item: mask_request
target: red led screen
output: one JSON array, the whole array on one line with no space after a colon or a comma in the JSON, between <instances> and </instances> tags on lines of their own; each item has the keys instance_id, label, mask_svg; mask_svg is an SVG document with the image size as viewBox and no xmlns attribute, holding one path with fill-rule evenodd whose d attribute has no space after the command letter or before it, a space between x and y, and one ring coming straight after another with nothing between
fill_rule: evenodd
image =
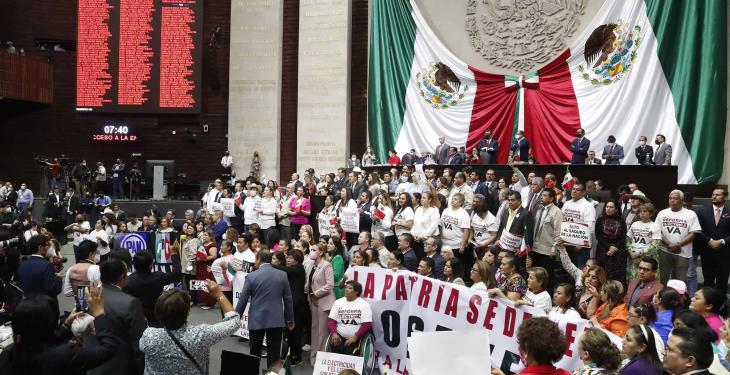
<instances>
[{"instance_id":1,"label":"red led screen","mask_svg":"<svg viewBox=\"0 0 730 375\"><path fill-rule=\"evenodd\" d=\"M78 26L76 110L86 112L188 113L200 113L201 89L203 0L78 0Z\"/></svg>"}]
</instances>

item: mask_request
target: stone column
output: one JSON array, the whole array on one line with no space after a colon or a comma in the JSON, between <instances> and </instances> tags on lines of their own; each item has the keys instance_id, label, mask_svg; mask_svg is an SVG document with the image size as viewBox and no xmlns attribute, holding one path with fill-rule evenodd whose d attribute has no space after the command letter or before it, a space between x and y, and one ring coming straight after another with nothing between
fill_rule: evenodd
<instances>
[{"instance_id":1,"label":"stone column","mask_svg":"<svg viewBox=\"0 0 730 375\"><path fill-rule=\"evenodd\" d=\"M258 151L261 162L260 176L275 180L279 179L280 132L282 23L283 15L282 0L232 0L231 6L229 88L228 131L228 147L235 160L234 168L238 179L245 179L251 170L251 162L254 152Z\"/></svg>"},{"instance_id":2,"label":"stone column","mask_svg":"<svg viewBox=\"0 0 730 375\"><path fill-rule=\"evenodd\" d=\"M300 173L310 167L314 168L317 174L335 171L339 167L344 167L349 150L349 135L350 123L349 114L350 100L349 96L351 13L351 0L300 0L299 46L297 149L297 169Z\"/></svg>"}]
</instances>

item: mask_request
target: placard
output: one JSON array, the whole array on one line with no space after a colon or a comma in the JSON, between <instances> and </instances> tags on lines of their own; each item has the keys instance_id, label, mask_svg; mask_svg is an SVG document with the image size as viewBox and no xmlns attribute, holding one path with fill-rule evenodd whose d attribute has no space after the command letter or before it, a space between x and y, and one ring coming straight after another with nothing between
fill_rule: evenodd
<instances>
[{"instance_id":1,"label":"placard","mask_svg":"<svg viewBox=\"0 0 730 375\"><path fill-rule=\"evenodd\" d=\"M342 207L340 211L340 224L343 230L348 233L359 233L359 213L357 208Z\"/></svg>"},{"instance_id":2,"label":"placard","mask_svg":"<svg viewBox=\"0 0 730 375\"><path fill-rule=\"evenodd\" d=\"M479 375L491 375L489 332L481 327L473 327L465 330L450 331L420 332L414 331L411 336L407 339L411 365L414 374L423 375L439 375L452 373L454 369L454 363L458 363L458 372L462 374ZM444 357L450 360L444 361Z\"/></svg>"},{"instance_id":3,"label":"placard","mask_svg":"<svg viewBox=\"0 0 730 375\"><path fill-rule=\"evenodd\" d=\"M235 217L235 200L232 198L220 198L220 203L224 216L229 217Z\"/></svg>"},{"instance_id":4,"label":"placard","mask_svg":"<svg viewBox=\"0 0 730 375\"><path fill-rule=\"evenodd\" d=\"M563 221L560 228L560 238L564 241L566 245L570 245L585 248L591 248L591 234L589 225L582 223Z\"/></svg>"},{"instance_id":5,"label":"placard","mask_svg":"<svg viewBox=\"0 0 730 375\"><path fill-rule=\"evenodd\" d=\"M507 250L511 251L515 251L515 249L520 249L523 241L523 237L514 234L510 232L506 229L504 229L500 237L499 242L501 248Z\"/></svg>"},{"instance_id":6,"label":"placard","mask_svg":"<svg viewBox=\"0 0 730 375\"><path fill-rule=\"evenodd\" d=\"M315 365L312 374L315 375L338 375L343 370L353 370L357 372L357 374L362 374L364 357L359 357L339 354L320 351L317 353Z\"/></svg>"}]
</instances>

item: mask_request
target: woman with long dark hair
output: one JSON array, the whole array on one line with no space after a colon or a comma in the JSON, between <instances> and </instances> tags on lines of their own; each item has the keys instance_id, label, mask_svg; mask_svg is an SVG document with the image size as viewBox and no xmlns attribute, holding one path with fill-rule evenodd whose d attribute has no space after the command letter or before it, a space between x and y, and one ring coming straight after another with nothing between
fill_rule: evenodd
<instances>
[{"instance_id":1,"label":"woman with long dark hair","mask_svg":"<svg viewBox=\"0 0 730 375\"><path fill-rule=\"evenodd\" d=\"M344 248L340 238L336 237L330 237L327 243L326 249L332 266L334 281L334 290L335 298L341 298L344 294L344 290L339 286L344 276L345 269L344 254Z\"/></svg>"},{"instance_id":2,"label":"woman with long dark hair","mask_svg":"<svg viewBox=\"0 0 730 375\"><path fill-rule=\"evenodd\" d=\"M653 331L649 327L642 325L636 325L628 329L623 339L622 348L622 352L630 361L617 373L620 375L658 375L662 374L663 367L656 350Z\"/></svg>"},{"instance_id":3,"label":"woman with long dark hair","mask_svg":"<svg viewBox=\"0 0 730 375\"><path fill-rule=\"evenodd\" d=\"M664 287L654 297L653 303L657 308L657 317L652 326L660 335L664 344L666 344L670 332L673 327L673 316L676 311L681 308L681 298L678 292L674 289L670 287Z\"/></svg>"},{"instance_id":4,"label":"woman with long dark hair","mask_svg":"<svg viewBox=\"0 0 730 375\"><path fill-rule=\"evenodd\" d=\"M573 321L581 320L581 316L577 309L577 298L574 284L562 283L557 285L553 294L553 306L549 314L552 320L557 320L564 316Z\"/></svg>"},{"instance_id":5,"label":"woman with long dark hair","mask_svg":"<svg viewBox=\"0 0 730 375\"><path fill-rule=\"evenodd\" d=\"M626 225L621 215L618 204L612 200L605 203L603 213L597 220L595 224L595 233L597 241L596 252L596 258L599 264L603 266L609 279L618 280L625 286L626 284L626 268L627 264L626 241Z\"/></svg>"},{"instance_id":6,"label":"woman with long dark hair","mask_svg":"<svg viewBox=\"0 0 730 375\"><path fill-rule=\"evenodd\" d=\"M451 283L458 285L465 285L463 278L464 270L463 264L458 258L453 258L445 262L444 269L444 273L445 281Z\"/></svg>"}]
</instances>

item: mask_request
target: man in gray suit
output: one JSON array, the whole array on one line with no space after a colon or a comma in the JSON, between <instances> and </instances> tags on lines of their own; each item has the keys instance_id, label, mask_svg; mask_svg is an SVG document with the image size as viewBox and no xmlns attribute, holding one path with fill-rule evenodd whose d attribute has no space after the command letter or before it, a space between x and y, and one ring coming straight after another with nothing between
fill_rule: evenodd
<instances>
[{"instance_id":1,"label":"man in gray suit","mask_svg":"<svg viewBox=\"0 0 730 375\"><path fill-rule=\"evenodd\" d=\"M450 147L449 145L445 143L445 137L441 136L439 139L439 144L436 148L434 154L434 158L439 165L447 165L449 158L448 151Z\"/></svg>"},{"instance_id":2,"label":"man in gray suit","mask_svg":"<svg viewBox=\"0 0 730 375\"><path fill-rule=\"evenodd\" d=\"M144 367L144 357L139 348L139 340L147 326L141 301L134 297L121 291L127 280L127 265L120 259L110 259L100 265L101 280L103 284L104 307L105 313L114 323L114 333L121 341L114 356L110 360L88 372L91 375L123 375L142 374ZM92 335L90 339L94 343L96 339Z\"/></svg>"},{"instance_id":3,"label":"man in gray suit","mask_svg":"<svg viewBox=\"0 0 730 375\"><path fill-rule=\"evenodd\" d=\"M267 343L267 366L280 359L282 348L282 339L283 329L286 321L286 327L290 330L294 329L294 318L292 296L286 272L271 267L271 253L262 249L256 256L256 264L257 270L247 275L236 310L241 315L251 299L249 312L248 325L251 343L250 354L261 358L264 336Z\"/></svg>"},{"instance_id":4,"label":"man in gray suit","mask_svg":"<svg viewBox=\"0 0 730 375\"><path fill-rule=\"evenodd\" d=\"M655 165L671 165L672 151L672 147L666 141L665 136L661 134L657 134L655 139L655 143L657 146L654 152L654 157L653 161Z\"/></svg>"}]
</instances>

